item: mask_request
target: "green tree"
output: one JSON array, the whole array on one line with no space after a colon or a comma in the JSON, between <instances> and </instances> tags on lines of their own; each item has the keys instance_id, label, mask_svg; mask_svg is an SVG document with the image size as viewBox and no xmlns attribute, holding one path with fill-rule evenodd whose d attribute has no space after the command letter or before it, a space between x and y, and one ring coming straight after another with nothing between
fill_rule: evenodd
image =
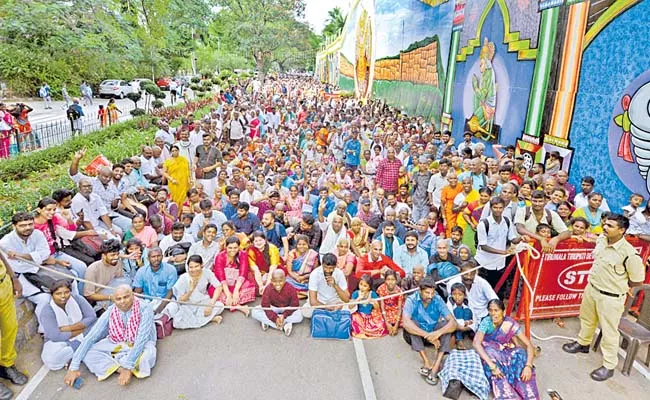
<instances>
[{"instance_id":1,"label":"green tree","mask_svg":"<svg viewBox=\"0 0 650 400\"><path fill-rule=\"evenodd\" d=\"M302 16L304 12L304 0L216 0L215 4L221 8L213 24L219 24L222 28L227 41L234 44L236 48L250 56L254 61L262 80L281 54L283 49L292 48L291 38L295 38L293 31L297 25L296 18Z\"/></svg>"},{"instance_id":2,"label":"green tree","mask_svg":"<svg viewBox=\"0 0 650 400\"><path fill-rule=\"evenodd\" d=\"M341 10L338 6L328 11L328 18L325 26L322 33L324 37L331 36L338 36L339 32L343 29L347 17L343 15Z\"/></svg>"}]
</instances>

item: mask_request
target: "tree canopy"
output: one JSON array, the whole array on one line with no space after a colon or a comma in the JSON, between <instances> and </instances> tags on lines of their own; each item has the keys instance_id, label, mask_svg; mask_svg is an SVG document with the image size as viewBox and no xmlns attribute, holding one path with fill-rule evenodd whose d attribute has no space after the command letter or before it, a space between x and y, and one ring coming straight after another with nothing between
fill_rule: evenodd
<instances>
[{"instance_id":1,"label":"tree canopy","mask_svg":"<svg viewBox=\"0 0 650 400\"><path fill-rule=\"evenodd\" d=\"M328 18L325 26L322 33L324 37L331 36L336 37L344 27L346 20L346 18L339 7L336 7L328 11Z\"/></svg>"},{"instance_id":2,"label":"tree canopy","mask_svg":"<svg viewBox=\"0 0 650 400\"><path fill-rule=\"evenodd\" d=\"M1 0L0 5L0 77L15 94L34 95L42 82L48 82L56 95L64 83L71 93L76 93L78 84L83 80L96 84L105 79L157 78L182 73L199 72L214 73L221 69L248 68L255 66L265 72L274 67L280 69L296 68L305 69L312 68L319 39L304 23L297 21L304 9L304 0L42 0Z\"/></svg>"}]
</instances>

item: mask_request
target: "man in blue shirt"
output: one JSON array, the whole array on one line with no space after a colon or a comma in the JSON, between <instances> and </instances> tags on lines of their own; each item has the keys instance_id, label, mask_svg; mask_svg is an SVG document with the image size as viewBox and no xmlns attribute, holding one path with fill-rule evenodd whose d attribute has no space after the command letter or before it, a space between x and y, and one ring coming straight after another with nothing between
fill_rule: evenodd
<instances>
[{"instance_id":1,"label":"man in blue shirt","mask_svg":"<svg viewBox=\"0 0 650 400\"><path fill-rule=\"evenodd\" d=\"M248 211L250 210L250 204L243 202L239 202L237 208L237 212L231 220L237 231L238 232L242 232L247 235L249 235L260 228L260 221L258 216Z\"/></svg>"},{"instance_id":2,"label":"man in blue shirt","mask_svg":"<svg viewBox=\"0 0 650 400\"><path fill-rule=\"evenodd\" d=\"M275 221L275 217L273 212L269 210L265 212L262 218L261 223L260 231L264 233L268 242L274 244L279 250L281 255L288 255L289 247L288 239L285 227L281 224Z\"/></svg>"},{"instance_id":3,"label":"man in blue shirt","mask_svg":"<svg viewBox=\"0 0 650 400\"><path fill-rule=\"evenodd\" d=\"M163 256L162 250L158 247L152 247L148 253L148 258L149 264L138 269L133 282L134 292L161 298L166 300L153 300L150 302L155 317L160 316L164 309L169 304L167 300L171 299L173 294L172 289L178 278L176 268L169 264L162 262Z\"/></svg>"},{"instance_id":4,"label":"man in blue shirt","mask_svg":"<svg viewBox=\"0 0 650 400\"><path fill-rule=\"evenodd\" d=\"M235 215L237 211L237 207L240 201L240 191L236 189L232 189L228 194L228 198L229 200L223 208L222 211L228 220L232 220Z\"/></svg>"},{"instance_id":5,"label":"man in blue shirt","mask_svg":"<svg viewBox=\"0 0 650 400\"><path fill-rule=\"evenodd\" d=\"M437 374L440 368L444 354L450 352L450 341L451 335L456 329L456 322L440 296L436 292L435 283L431 277L424 277L420 284L420 290L412 294L406 299L403 311L403 337L413 350L419 352L424 364L420 371L428 383L434 385L438 383ZM438 351L433 364L424 350L426 345L432 345Z\"/></svg>"},{"instance_id":6,"label":"man in blue shirt","mask_svg":"<svg viewBox=\"0 0 650 400\"><path fill-rule=\"evenodd\" d=\"M312 207L312 215L315 219L319 217L319 208L321 203L325 202L325 207L323 213L323 217L327 218L332 211L334 210L335 206L335 202L329 198L329 189L326 187L321 187L319 190L319 197L313 202Z\"/></svg>"},{"instance_id":7,"label":"man in blue shirt","mask_svg":"<svg viewBox=\"0 0 650 400\"><path fill-rule=\"evenodd\" d=\"M343 152L345 159L346 167L353 171L357 169L360 164L361 148L361 144L358 138L358 133L354 127L351 133L350 139L345 143L344 147Z\"/></svg>"},{"instance_id":8,"label":"man in blue shirt","mask_svg":"<svg viewBox=\"0 0 650 400\"><path fill-rule=\"evenodd\" d=\"M425 268L428 264L429 257L426 251L418 245L418 234L414 231L409 231L406 235L404 244L397 249L393 258L396 264L400 266L407 274L412 274L413 266L418 266Z\"/></svg>"}]
</instances>

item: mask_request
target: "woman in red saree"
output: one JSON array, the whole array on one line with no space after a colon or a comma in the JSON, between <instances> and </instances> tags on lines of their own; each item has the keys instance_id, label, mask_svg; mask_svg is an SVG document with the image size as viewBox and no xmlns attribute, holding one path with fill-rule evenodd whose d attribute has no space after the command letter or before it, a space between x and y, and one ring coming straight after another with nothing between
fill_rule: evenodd
<instances>
[{"instance_id":1,"label":"woman in red saree","mask_svg":"<svg viewBox=\"0 0 650 400\"><path fill-rule=\"evenodd\" d=\"M258 117L256 116L255 118L251 120L249 124L250 132L250 138L252 139L259 138L260 136L260 121Z\"/></svg>"},{"instance_id":2,"label":"woman in red saree","mask_svg":"<svg viewBox=\"0 0 650 400\"><path fill-rule=\"evenodd\" d=\"M226 241L226 249L222 251L216 256L213 271L218 280L222 283L223 290L218 300L228 306L239 306L254 301L256 296L255 284L248 279L249 267L249 261L247 252L240 250L240 240L235 236L231 236ZM250 309L237 309L248 316ZM211 286L208 290L209 295L212 296L215 289ZM230 311L236 311L234 308Z\"/></svg>"}]
</instances>

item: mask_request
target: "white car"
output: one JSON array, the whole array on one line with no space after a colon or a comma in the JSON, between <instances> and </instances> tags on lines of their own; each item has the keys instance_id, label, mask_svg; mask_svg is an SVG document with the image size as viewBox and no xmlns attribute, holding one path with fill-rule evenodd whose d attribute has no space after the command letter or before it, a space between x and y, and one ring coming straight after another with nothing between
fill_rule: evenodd
<instances>
[{"instance_id":1,"label":"white car","mask_svg":"<svg viewBox=\"0 0 650 400\"><path fill-rule=\"evenodd\" d=\"M138 78L131 80L129 83L133 89L133 92L140 92L141 90L141 83L145 81L151 81L151 79L143 78Z\"/></svg>"},{"instance_id":2,"label":"white car","mask_svg":"<svg viewBox=\"0 0 650 400\"><path fill-rule=\"evenodd\" d=\"M119 97L120 99L125 98L127 94L134 92L133 88L128 82L121 80L105 80L100 84L99 89L99 98L108 97Z\"/></svg>"}]
</instances>

